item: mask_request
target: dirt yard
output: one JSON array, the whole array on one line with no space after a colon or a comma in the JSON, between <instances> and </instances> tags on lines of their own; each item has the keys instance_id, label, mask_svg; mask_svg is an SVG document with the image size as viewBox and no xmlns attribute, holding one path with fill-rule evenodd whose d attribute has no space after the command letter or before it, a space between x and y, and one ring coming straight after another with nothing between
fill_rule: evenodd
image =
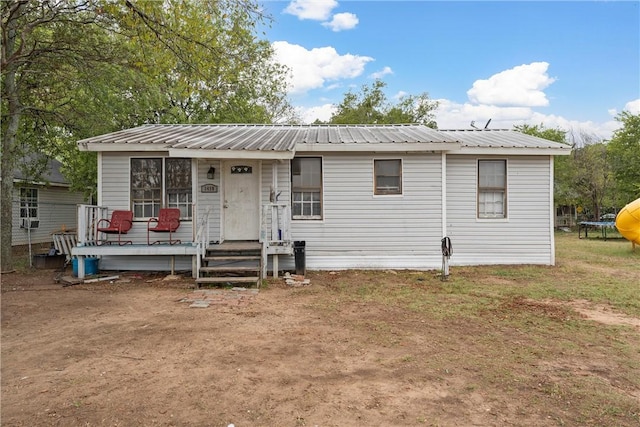
<instances>
[{"instance_id":1,"label":"dirt yard","mask_svg":"<svg viewBox=\"0 0 640 427\"><path fill-rule=\"evenodd\" d=\"M595 332L601 323L590 322L588 339L572 324L583 324L590 313L601 315L607 311L577 300L572 306L517 299L501 302L471 318L462 312L467 302L440 291L429 309L407 309L343 290L343 283L383 281L398 283L396 292L423 292L427 286L444 290L430 272L415 276L386 273L310 273L311 286L291 287L274 280L257 292L226 289L194 294L191 278L165 281L162 276L124 274L117 280L64 287L54 281L55 271L39 270L29 275L14 273L2 275L2 372L1 420L2 426L363 426L475 426L640 425L640 392L637 375L640 370L640 325L636 318L610 313L607 321L621 325ZM439 304L452 304L462 311L460 318L440 312ZM536 321L536 335L520 327ZM190 307L195 300L206 300L203 308ZM588 345L571 343L571 334Z\"/></svg>"}]
</instances>

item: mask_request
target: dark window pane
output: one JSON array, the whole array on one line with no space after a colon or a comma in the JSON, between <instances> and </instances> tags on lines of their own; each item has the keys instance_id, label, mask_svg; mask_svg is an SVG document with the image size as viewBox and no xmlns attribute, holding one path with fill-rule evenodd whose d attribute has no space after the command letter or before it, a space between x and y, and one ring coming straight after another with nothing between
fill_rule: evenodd
<instances>
[{"instance_id":1,"label":"dark window pane","mask_svg":"<svg viewBox=\"0 0 640 427\"><path fill-rule=\"evenodd\" d=\"M309 218L312 219L321 219L322 211L322 159L318 157L302 157L300 158L294 158L291 162L292 175L291 176L292 200L292 217L299 219Z\"/></svg>"},{"instance_id":2,"label":"dark window pane","mask_svg":"<svg viewBox=\"0 0 640 427\"><path fill-rule=\"evenodd\" d=\"M402 194L402 167L401 160L397 159L398 160L374 160L375 188L374 193L379 195L392 194Z\"/></svg>"}]
</instances>

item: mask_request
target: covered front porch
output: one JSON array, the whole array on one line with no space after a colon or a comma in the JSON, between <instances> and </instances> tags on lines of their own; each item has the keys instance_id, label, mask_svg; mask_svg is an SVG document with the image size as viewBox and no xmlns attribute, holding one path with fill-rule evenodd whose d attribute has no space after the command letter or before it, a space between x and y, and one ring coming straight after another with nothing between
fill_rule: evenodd
<instances>
[{"instance_id":1,"label":"covered front porch","mask_svg":"<svg viewBox=\"0 0 640 427\"><path fill-rule=\"evenodd\" d=\"M180 226L179 242L171 243L164 241L149 244L147 227L147 222L141 221L133 222L131 231L116 237L99 231L97 225L103 219L108 220L113 209L105 206L87 205L78 205L77 244L71 248L71 256L77 259L77 274L79 279L84 279L86 275L86 258L90 257L108 261L108 265L118 270L150 270L163 271L170 270L173 275L177 269L189 269L197 283L214 283L209 273L215 269L212 260L212 253L224 251L235 251L236 263L243 255L244 250L253 257L257 247L258 261L255 280L258 285L266 277L270 258L274 277L278 275L278 256L283 255L291 255L293 251L290 222L290 208L288 203L263 203L260 208L260 226L258 239L241 241L213 239L212 232L218 225L212 215L212 209L200 210L194 205L192 209L194 216L190 221L184 221ZM226 277L230 282L247 280L232 280L239 277L231 268L218 268L219 272L225 270L228 276L221 276L219 282ZM238 272L247 267L238 265Z\"/></svg>"}]
</instances>

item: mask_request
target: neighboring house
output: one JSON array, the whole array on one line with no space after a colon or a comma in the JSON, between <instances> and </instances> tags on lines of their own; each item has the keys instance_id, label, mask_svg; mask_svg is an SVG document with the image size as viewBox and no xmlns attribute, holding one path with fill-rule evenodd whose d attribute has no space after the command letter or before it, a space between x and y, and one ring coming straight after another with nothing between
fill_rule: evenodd
<instances>
[{"instance_id":1,"label":"neighboring house","mask_svg":"<svg viewBox=\"0 0 640 427\"><path fill-rule=\"evenodd\" d=\"M77 206L85 201L82 193L70 191L68 182L60 172L60 161L49 159L43 175L35 181L32 177L27 176L18 168L14 174L14 189L12 199L13 220L12 225L12 246L52 243L52 233L65 229L75 229L77 222ZM24 162L30 162L26 158Z\"/></svg>"},{"instance_id":2,"label":"neighboring house","mask_svg":"<svg viewBox=\"0 0 640 427\"><path fill-rule=\"evenodd\" d=\"M168 269L167 256L138 257L134 262L129 255L162 255L151 246L140 249L137 244L146 244L148 219L157 215L160 207L178 207L182 213L182 224L176 235L184 244L206 235L206 244L259 240L276 269L293 267L292 242L305 241L307 269L383 268L388 269L438 269L442 264L441 239L450 237L453 249L450 265L507 264L536 264L551 265L555 264L553 181L553 157L570 153L569 146L508 130L439 131L417 125L148 125L78 141L80 150L98 152L98 204L110 210L121 209L134 211L134 224L126 239L134 241L130 248L108 248L105 252L80 250L79 255L102 255L102 269ZM201 268L192 251L173 253L171 268Z\"/></svg>"}]
</instances>

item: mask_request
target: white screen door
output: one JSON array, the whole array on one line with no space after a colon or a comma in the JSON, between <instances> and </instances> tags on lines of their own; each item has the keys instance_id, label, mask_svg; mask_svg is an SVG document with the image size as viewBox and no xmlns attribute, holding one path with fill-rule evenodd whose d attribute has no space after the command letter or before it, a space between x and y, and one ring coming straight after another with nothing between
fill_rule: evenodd
<instances>
[{"instance_id":1,"label":"white screen door","mask_svg":"<svg viewBox=\"0 0 640 427\"><path fill-rule=\"evenodd\" d=\"M238 160L224 162L224 232L225 240L258 240L260 219L259 203L260 199L259 191L259 161Z\"/></svg>"}]
</instances>

